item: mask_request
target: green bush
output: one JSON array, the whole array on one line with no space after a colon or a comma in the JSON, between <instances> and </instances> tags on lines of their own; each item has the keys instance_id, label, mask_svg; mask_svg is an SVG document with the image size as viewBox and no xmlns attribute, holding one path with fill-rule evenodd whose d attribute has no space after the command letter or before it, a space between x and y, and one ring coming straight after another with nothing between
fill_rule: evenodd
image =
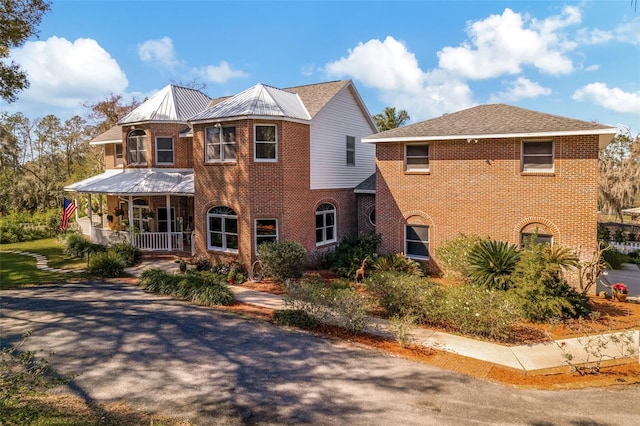
<instances>
[{"instance_id":1,"label":"green bush","mask_svg":"<svg viewBox=\"0 0 640 426\"><path fill-rule=\"evenodd\" d=\"M324 263L327 265L340 277L353 278L357 269L360 268L362 263L365 258L374 259L381 241L381 235L373 233L369 233L355 236L348 236L343 239L334 250L325 255Z\"/></svg>"},{"instance_id":2,"label":"green bush","mask_svg":"<svg viewBox=\"0 0 640 426\"><path fill-rule=\"evenodd\" d=\"M424 276L424 271L420 263L412 259L407 258L402 254L389 254L377 258L371 268L377 271L398 272L420 277Z\"/></svg>"},{"instance_id":3,"label":"green bush","mask_svg":"<svg viewBox=\"0 0 640 426\"><path fill-rule=\"evenodd\" d=\"M65 234L64 239L64 253L72 257L81 257L85 255L91 246L91 242L85 238L82 234L75 232Z\"/></svg>"},{"instance_id":4,"label":"green bush","mask_svg":"<svg viewBox=\"0 0 640 426\"><path fill-rule=\"evenodd\" d=\"M308 275L298 280L286 280L285 285L284 304L292 310L300 310L306 312L311 316L320 319L324 318L325 310L330 292L321 277L317 275Z\"/></svg>"},{"instance_id":5,"label":"green bush","mask_svg":"<svg viewBox=\"0 0 640 426\"><path fill-rule=\"evenodd\" d=\"M140 263L142 257L142 253L140 249L131 245L130 243L126 242L119 242L111 245L108 250L117 254L126 262L126 266L129 267Z\"/></svg>"},{"instance_id":6,"label":"green bush","mask_svg":"<svg viewBox=\"0 0 640 426\"><path fill-rule=\"evenodd\" d=\"M490 339L502 341L507 341L511 338L514 324L520 319L521 313L517 303L508 292L469 284L446 287L445 296L441 301L442 314L441 323L461 333L480 336Z\"/></svg>"},{"instance_id":7,"label":"green bush","mask_svg":"<svg viewBox=\"0 0 640 426\"><path fill-rule=\"evenodd\" d=\"M622 268L622 264L626 261L626 256L614 248L609 245L608 249L603 251L602 256L607 265L608 268L616 270Z\"/></svg>"},{"instance_id":8,"label":"green bush","mask_svg":"<svg viewBox=\"0 0 640 426\"><path fill-rule=\"evenodd\" d=\"M468 257L469 267L469 277L474 284L480 285L489 288L493 288L505 290L511 287L512 282L511 277L519 258L519 254L517 246L505 241L490 240L483 240L474 246Z\"/></svg>"},{"instance_id":9,"label":"green bush","mask_svg":"<svg viewBox=\"0 0 640 426\"><path fill-rule=\"evenodd\" d=\"M586 296L575 291L566 281L563 275L563 267L575 263L571 256L564 256L565 250L545 244L531 244L521 251L520 258L513 275L513 287L510 292L514 294L521 307L524 318L536 322L545 322L554 318L579 317L587 315L590 311Z\"/></svg>"},{"instance_id":10,"label":"green bush","mask_svg":"<svg viewBox=\"0 0 640 426\"><path fill-rule=\"evenodd\" d=\"M278 241L263 243L258 247L258 254L263 266L263 272L265 276L268 276L280 281L283 281L289 278L298 278L302 276L305 270L306 252L303 246L296 242L288 241Z\"/></svg>"},{"instance_id":11,"label":"green bush","mask_svg":"<svg viewBox=\"0 0 640 426\"><path fill-rule=\"evenodd\" d=\"M339 326L352 333L357 333L363 331L371 321L369 314L371 306L371 301L368 296L358 293L354 288L345 288L343 289L335 289L330 292L330 296L327 298L328 302L328 309L334 322Z\"/></svg>"},{"instance_id":12,"label":"green bush","mask_svg":"<svg viewBox=\"0 0 640 426\"><path fill-rule=\"evenodd\" d=\"M119 255L113 252L102 252L94 254L90 259L87 270L87 274L104 278L111 278L123 276L126 263Z\"/></svg>"},{"instance_id":13,"label":"green bush","mask_svg":"<svg viewBox=\"0 0 640 426\"><path fill-rule=\"evenodd\" d=\"M143 272L141 275L140 286L146 290L158 294L169 295L203 305L207 306L218 305L230 305L234 303L234 298L233 294L225 282L226 278L224 275L214 274L204 271L189 271L184 274L169 274L163 271L155 269L151 269Z\"/></svg>"},{"instance_id":14,"label":"green bush","mask_svg":"<svg viewBox=\"0 0 640 426\"><path fill-rule=\"evenodd\" d=\"M61 211L56 209L45 212L37 212L33 214L26 212L12 212L0 219L0 244L21 242L53 237L60 232L60 221Z\"/></svg>"},{"instance_id":15,"label":"green bush","mask_svg":"<svg viewBox=\"0 0 640 426\"><path fill-rule=\"evenodd\" d=\"M474 235L466 235L461 233L454 238L445 241L436 249L435 253L440 267L446 276L458 279L467 280L470 274L469 256L477 244L483 241L481 237Z\"/></svg>"},{"instance_id":16,"label":"green bush","mask_svg":"<svg viewBox=\"0 0 640 426\"><path fill-rule=\"evenodd\" d=\"M279 324L287 325L309 330L317 328L321 323L318 319L309 314L305 311L300 309L285 309L283 310L276 310L273 315L274 321Z\"/></svg>"},{"instance_id":17,"label":"green bush","mask_svg":"<svg viewBox=\"0 0 640 426\"><path fill-rule=\"evenodd\" d=\"M378 272L365 279L365 285L367 290L389 317L411 315L420 323L437 323L441 317L439 303L438 301L442 298L443 292L442 288L428 279L397 272Z\"/></svg>"}]
</instances>

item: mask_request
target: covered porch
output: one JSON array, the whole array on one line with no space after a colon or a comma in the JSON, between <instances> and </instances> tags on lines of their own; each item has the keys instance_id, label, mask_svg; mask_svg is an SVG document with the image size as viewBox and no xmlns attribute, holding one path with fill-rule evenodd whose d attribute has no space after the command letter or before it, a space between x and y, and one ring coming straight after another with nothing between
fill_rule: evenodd
<instances>
[{"instance_id":1,"label":"covered porch","mask_svg":"<svg viewBox=\"0 0 640 426\"><path fill-rule=\"evenodd\" d=\"M192 255L194 251L193 238L193 170L159 169L126 169L124 170L112 170L65 187L66 191L75 193L77 199L80 194L88 196L87 217L79 217L76 209L76 221L83 235L87 236L93 242L105 245L116 242L127 241L144 251L160 251ZM107 212L100 215L93 211L92 197L97 195L106 196Z\"/></svg>"}]
</instances>

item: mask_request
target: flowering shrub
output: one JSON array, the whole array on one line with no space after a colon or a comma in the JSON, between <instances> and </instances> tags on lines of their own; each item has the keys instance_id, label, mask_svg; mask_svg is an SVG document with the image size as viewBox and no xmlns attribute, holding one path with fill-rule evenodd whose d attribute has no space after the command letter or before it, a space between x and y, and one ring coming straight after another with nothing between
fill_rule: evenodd
<instances>
[{"instance_id":1,"label":"flowering shrub","mask_svg":"<svg viewBox=\"0 0 640 426\"><path fill-rule=\"evenodd\" d=\"M614 283L611 287L614 294L628 294L628 290L626 285L622 283Z\"/></svg>"}]
</instances>

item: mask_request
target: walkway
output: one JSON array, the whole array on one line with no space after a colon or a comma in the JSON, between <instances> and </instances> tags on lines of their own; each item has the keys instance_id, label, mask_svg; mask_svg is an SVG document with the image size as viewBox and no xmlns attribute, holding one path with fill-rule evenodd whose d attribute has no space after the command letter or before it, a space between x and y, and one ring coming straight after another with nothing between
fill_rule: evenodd
<instances>
[{"instance_id":1,"label":"walkway","mask_svg":"<svg viewBox=\"0 0 640 426\"><path fill-rule=\"evenodd\" d=\"M7 250L3 250L2 253L9 253L28 256L36 258L36 265L37 269L57 273L81 273L85 271L84 269L73 269L73 270L53 268L48 266L48 261L46 257L40 254L36 253L17 251Z\"/></svg>"}]
</instances>

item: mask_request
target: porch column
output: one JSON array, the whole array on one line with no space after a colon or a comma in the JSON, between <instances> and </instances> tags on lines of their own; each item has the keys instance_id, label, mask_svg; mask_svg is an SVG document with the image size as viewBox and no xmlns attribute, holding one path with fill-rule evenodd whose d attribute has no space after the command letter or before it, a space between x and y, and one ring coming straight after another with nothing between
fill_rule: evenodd
<instances>
[{"instance_id":1,"label":"porch column","mask_svg":"<svg viewBox=\"0 0 640 426\"><path fill-rule=\"evenodd\" d=\"M133 197L129 195L128 202L128 213L129 233L130 241L132 246L136 246L135 241L134 234L135 233L130 230L132 230L133 222Z\"/></svg>"},{"instance_id":2,"label":"porch column","mask_svg":"<svg viewBox=\"0 0 640 426\"><path fill-rule=\"evenodd\" d=\"M172 251L172 244L171 231L172 233L171 224L171 217L170 200L170 196L168 193L166 196L166 203L167 221L167 225L168 247L168 251Z\"/></svg>"},{"instance_id":3,"label":"porch column","mask_svg":"<svg viewBox=\"0 0 640 426\"><path fill-rule=\"evenodd\" d=\"M75 212L75 216L76 222L78 221L79 217L79 212L78 205L79 207L77 195L74 199L74 202L76 207Z\"/></svg>"},{"instance_id":4,"label":"porch column","mask_svg":"<svg viewBox=\"0 0 640 426\"><path fill-rule=\"evenodd\" d=\"M93 235L93 231L92 214L93 216L92 207L92 197L90 192L88 195L88 207L89 227L89 231L90 241L93 242L94 240Z\"/></svg>"}]
</instances>

